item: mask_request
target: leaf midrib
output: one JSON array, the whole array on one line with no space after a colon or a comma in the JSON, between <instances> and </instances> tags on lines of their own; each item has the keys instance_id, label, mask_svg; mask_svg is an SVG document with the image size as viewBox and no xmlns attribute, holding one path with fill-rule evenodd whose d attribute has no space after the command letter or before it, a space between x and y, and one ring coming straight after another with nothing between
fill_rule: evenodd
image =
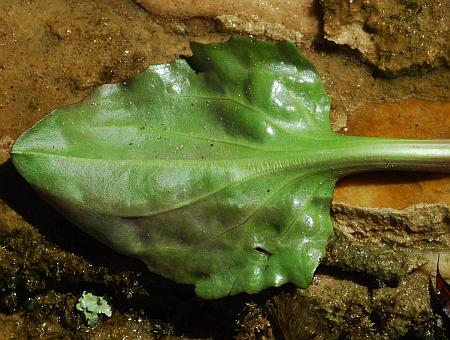
<instances>
[{"instance_id":1,"label":"leaf midrib","mask_svg":"<svg viewBox=\"0 0 450 340\"><path fill-rule=\"evenodd\" d=\"M164 159L160 158L144 159L126 159L94 158L82 157L71 155L67 155L52 153L47 153L36 151L12 151L11 154L16 155L45 157L66 158L76 160L94 162L125 163L146 163L155 164L155 166L174 167L178 167L182 165L185 167L200 167L207 168L232 167L229 165L236 165L243 168L250 168L260 164L265 164L265 168L270 168L270 164L276 165L272 169L278 169L289 168L299 166L303 168L309 168L307 164L320 164L331 160L328 155L333 154L333 148L327 148L327 152L318 153L317 150L309 149L301 150L297 152L289 151L280 151L290 156L268 157L259 157L220 159ZM333 162L339 163L339 157L333 157ZM302 155L300 158L298 154Z\"/></svg>"},{"instance_id":2,"label":"leaf midrib","mask_svg":"<svg viewBox=\"0 0 450 340\"><path fill-rule=\"evenodd\" d=\"M252 162L244 167L241 163L240 168L249 170L249 173L238 180L234 181L214 190L208 192L189 200L181 202L175 206L168 208L159 210L146 215L126 216L121 216L124 217L137 218L154 216L160 214L162 214L177 210L204 200L213 195L219 192L241 184L249 180L262 176L281 171L294 171L293 168L298 167L298 175L292 180L297 180L301 176L309 177L324 172L324 171L317 167L310 167L306 166L300 162L296 162L293 160L291 164L283 164L279 163L274 166L267 165L265 166L254 166L263 162L260 160L257 162ZM29 155L47 156L49 154L28 152ZM51 156L62 158L77 158L68 156L53 155ZM170 167L174 167L173 162L165 161L165 163L172 163ZM198 164L191 164L190 167L198 167ZM83 161L93 161L90 159L83 159ZM100 160L104 162L109 160ZM92 159L95 161L99 159Z\"/></svg>"}]
</instances>

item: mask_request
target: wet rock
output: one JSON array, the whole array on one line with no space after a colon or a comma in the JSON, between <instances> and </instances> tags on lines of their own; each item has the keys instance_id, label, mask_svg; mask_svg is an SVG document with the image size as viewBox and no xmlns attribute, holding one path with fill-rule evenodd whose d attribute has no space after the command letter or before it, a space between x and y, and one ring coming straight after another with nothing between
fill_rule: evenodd
<instances>
[{"instance_id":1,"label":"wet rock","mask_svg":"<svg viewBox=\"0 0 450 340\"><path fill-rule=\"evenodd\" d=\"M245 307L238 320L237 321L237 333L235 338L241 340L248 339L275 340L272 329L271 324L267 317L267 312L261 307L257 304L253 302L248 302L250 303L246 303Z\"/></svg>"},{"instance_id":2,"label":"wet rock","mask_svg":"<svg viewBox=\"0 0 450 340\"><path fill-rule=\"evenodd\" d=\"M1 290L0 299L0 311L13 312L21 308L20 305L26 297L44 292L51 287L64 287L68 289L87 282L92 284L107 283L116 285L122 283L124 287L128 285L126 273L111 274L104 268L92 266L86 259L66 251L46 240L36 228L32 226L7 205L4 201L0 199L0 286ZM52 227L57 228L61 225L62 220L55 218Z\"/></svg>"},{"instance_id":3,"label":"wet rock","mask_svg":"<svg viewBox=\"0 0 450 340\"><path fill-rule=\"evenodd\" d=\"M428 339L447 339L441 316L433 312L430 303L428 280L428 276L421 273L416 273L407 277L394 287L380 286L368 287L359 283L354 277L323 274L318 275L314 284L304 290L299 289L294 292L280 294L269 301L268 308L274 321L274 327L279 330L284 339L386 339L401 338Z\"/></svg>"},{"instance_id":4,"label":"wet rock","mask_svg":"<svg viewBox=\"0 0 450 340\"><path fill-rule=\"evenodd\" d=\"M335 236L329 243L326 263L346 270L364 273L383 281L399 281L408 274L418 269L428 275L435 275L438 255L441 257L440 266L442 276L446 279L450 278L450 239L448 233L450 225L450 209L444 204L418 204L402 210L385 208L371 208L350 206L342 203L334 203L332 209L332 219L335 230Z\"/></svg>"},{"instance_id":5,"label":"wet rock","mask_svg":"<svg viewBox=\"0 0 450 340\"><path fill-rule=\"evenodd\" d=\"M356 272L371 276L373 279L390 284L397 283L410 273L427 263L428 259L419 252L406 249L395 249L385 246L377 246L353 242L347 239L338 229L328 243L327 248L327 255L323 262L325 265L338 267L343 270Z\"/></svg>"},{"instance_id":6,"label":"wet rock","mask_svg":"<svg viewBox=\"0 0 450 340\"><path fill-rule=\"evenodd\" d=\"M26 299L26 313L17 313L10 315L0 314L0 328L2 332L2 338L7 339L39 338L46 339L112 339L127 338L131 335L137 339L154 339L167 336L174 340L178 337L170 337L170 330L165 329L163 324L153 325L148 321L143 319L136 312L125 315L114 309L112 318L102 320L91 327L85 326L82 315L74 308L78 297L70 293L61 293L50 292Z\"/></svg>"},{"instance_id":7,"label":"wet rock","mask_svg":"<svg viewBox=\"0 0 450 340\"><path fill-rule=\"evenodd\" d=\"M306 41L309 45L309 39L300 30L294 29L290 29L280 23L274 22L270 22L246 18L245 16L225 15L220 15L216 17L219 23L218 29L222 31L232 33L248 34L260 37L265 37L276 40L283 40L287 39L296 42L305 43Z\"/></svg>"},{"instance_id":8,"label":"wet rock","mask_svg":"<svg viewBox=\"0 0 450 340\"><path fill-rule=\"evenodd\" d=\"M449 247L450 243L448 232L450 217L450 212L448 206L441 204L419 204L403 210L399 210L386 208L366 208L349 206L345 204L334 204L332 210L334 227L339 230L351 240L362 242L367 242L374 245L387 245L401 247L407 247L419 249L427 249Z\"/></svg>"},{"instance_id":9,"label":"wet rock","mask_svg":"<svg viewBox=\"0 0 450 340\"><path fill-rule=\"evenodd\" d=\"M289 39L295 42L308 44L319 35L320 29L316 2L312 0L291 1L273 0L266 1L258 0L241 1L227 0L208 0L204 1L186 0L182 1L170 0L135 0L151 13L162 17L183 18L214 18L219 23L218 27L222 32L237 33L242 33L280 40Z\"/></svg>"},{"instance_id":10,"label":"wet rock","mask_svg":"<svg viewBox=\"0 0 450 340\"><path fill-rule=\"evenodd\" d=\"M368 288L355 282L326 275L320 275L314 284L305 290L297 290L292 293L282 293L269 302L269 310L275 324L284 339L326 339L361 338L369 336L372 332L373 324L370 318L371 309L370 293Z\"/></svg>"},{"instance_id":11,"label":"wet rock","mask_svg":"<svg viewBox=\"0 0 450 340\"><path fill-rule=\"evenodd\" d=\"M448 13L450 13L450 2L438 0L349 0L322 0L325 38L341 45L346 45L359 52L363 60L376 67L384 75L397 75L402 72L424 68L435 68L443 64L450 64L450 41L448 37L450 33L450 27L448 23Z\"/></svg>"},{"instance_id":12,"label":"wet rock","mask_svg":"<svg viewBox=\"0 0 450 340\"><path fill-rule=\"evenodd\" d=\"M430 302L429 284L429 280L427 276L420 273L416 273L404 279L397 287L382 287L373 291L372 298L372 317L374 325L378 332L389 338L396 338L400 336L409 336L410 338L431 339L443 339L445 332L439 325L443 323L440 316L433 313Z\"/></svg>"},{"instance_id":13,"label":"wet rock","mask_svg":"<svg viewBox=\"0 0 450 340\"><path fill-rule=\"evenodd\" d=\"M8 136L0 136L0 164L4 163L9 157L9 150L11 149L13 142L12 138L11 138Z\"/></svg>"}]
</instances>

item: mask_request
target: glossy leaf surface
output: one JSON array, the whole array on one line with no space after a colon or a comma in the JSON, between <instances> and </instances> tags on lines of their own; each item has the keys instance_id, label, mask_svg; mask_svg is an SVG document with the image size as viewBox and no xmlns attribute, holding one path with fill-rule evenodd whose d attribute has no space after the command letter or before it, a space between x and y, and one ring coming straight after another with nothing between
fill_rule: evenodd
<instances>
[{"instance_id":1,"label":"glossy leaf surface","mask_svg":"<svg viewBox=\"0 0 450 340\"><path fill-rule=\"evenodd\" d=\"M54 111L19 138L12 151L14 164L27 181L66 216L88 233L122 253L140 258L151 271L180 282L195 284L197 295L206 298L216 298L241 292L257 292L265 288L291 282L301 287L308 285L325 250L326 242L332 231L329 210L335 180L345 173L389 166L418 167L410 159L413 153L422 160L418 168L448 170L448 162L443 164L442 150L448 150L448 145L441 141L420 145L416 141L399 143L393 141L334 135L329 126L329 98L314 67L288 42L272 43L237 37L226 43L208 45L192 44L193 57L151 67L123 84L102 86L81 103Z\"/></svg>"}]
</instances>

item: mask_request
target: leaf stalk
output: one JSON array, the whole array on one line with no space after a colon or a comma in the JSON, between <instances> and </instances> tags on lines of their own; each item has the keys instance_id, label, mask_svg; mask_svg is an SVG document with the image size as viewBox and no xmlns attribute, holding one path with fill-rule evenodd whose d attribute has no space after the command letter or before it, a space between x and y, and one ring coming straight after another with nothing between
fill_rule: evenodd
<instances>
[{"instance_id":1,"label":"leaf stalk","mask_svg":"<svg viewBox=\"0 0 450 340\"><path fill-rule=\"evenodd\" d=\"M450 140L439 139L435 140L403 139L350 136L342 136L338 144L340 151L336 150L341 162L335 170L339 177L357 172L379 170L401 170L416 171L439 172L450 172Z\"/></svg>"}]
</instances>

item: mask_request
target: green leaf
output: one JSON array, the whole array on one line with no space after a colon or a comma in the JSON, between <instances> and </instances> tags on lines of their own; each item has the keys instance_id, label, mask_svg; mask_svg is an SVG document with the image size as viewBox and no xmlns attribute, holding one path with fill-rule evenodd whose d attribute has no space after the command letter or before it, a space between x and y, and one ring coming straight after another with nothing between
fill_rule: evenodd
<instances>
[{"instance_id":1,"label":"green leaf","mask_svg":"<svg viewBox=\"0 0 450 340\"><path fill-rule=\"evenodd\" d=\"M151 67L122 84L101 86L83 102L53 112L20 137L12 149L13 163L27 181L68 218L88 233L122 253L142 259L151 271L180 282L195 284L197 295L206 298L217 298L242 292L255 293L265 288L291 282L301 287L308 286L325 250L327 240L332 232L329 209L336 178L348 173L389 166L447 171L449 167L449 145L443 141L424 142L342 136L332 133L329 124L330 101L316 70L290 42L275 44L236 36L224 44L192 44L193 57Z\"/></svg>"}]
</instances>

